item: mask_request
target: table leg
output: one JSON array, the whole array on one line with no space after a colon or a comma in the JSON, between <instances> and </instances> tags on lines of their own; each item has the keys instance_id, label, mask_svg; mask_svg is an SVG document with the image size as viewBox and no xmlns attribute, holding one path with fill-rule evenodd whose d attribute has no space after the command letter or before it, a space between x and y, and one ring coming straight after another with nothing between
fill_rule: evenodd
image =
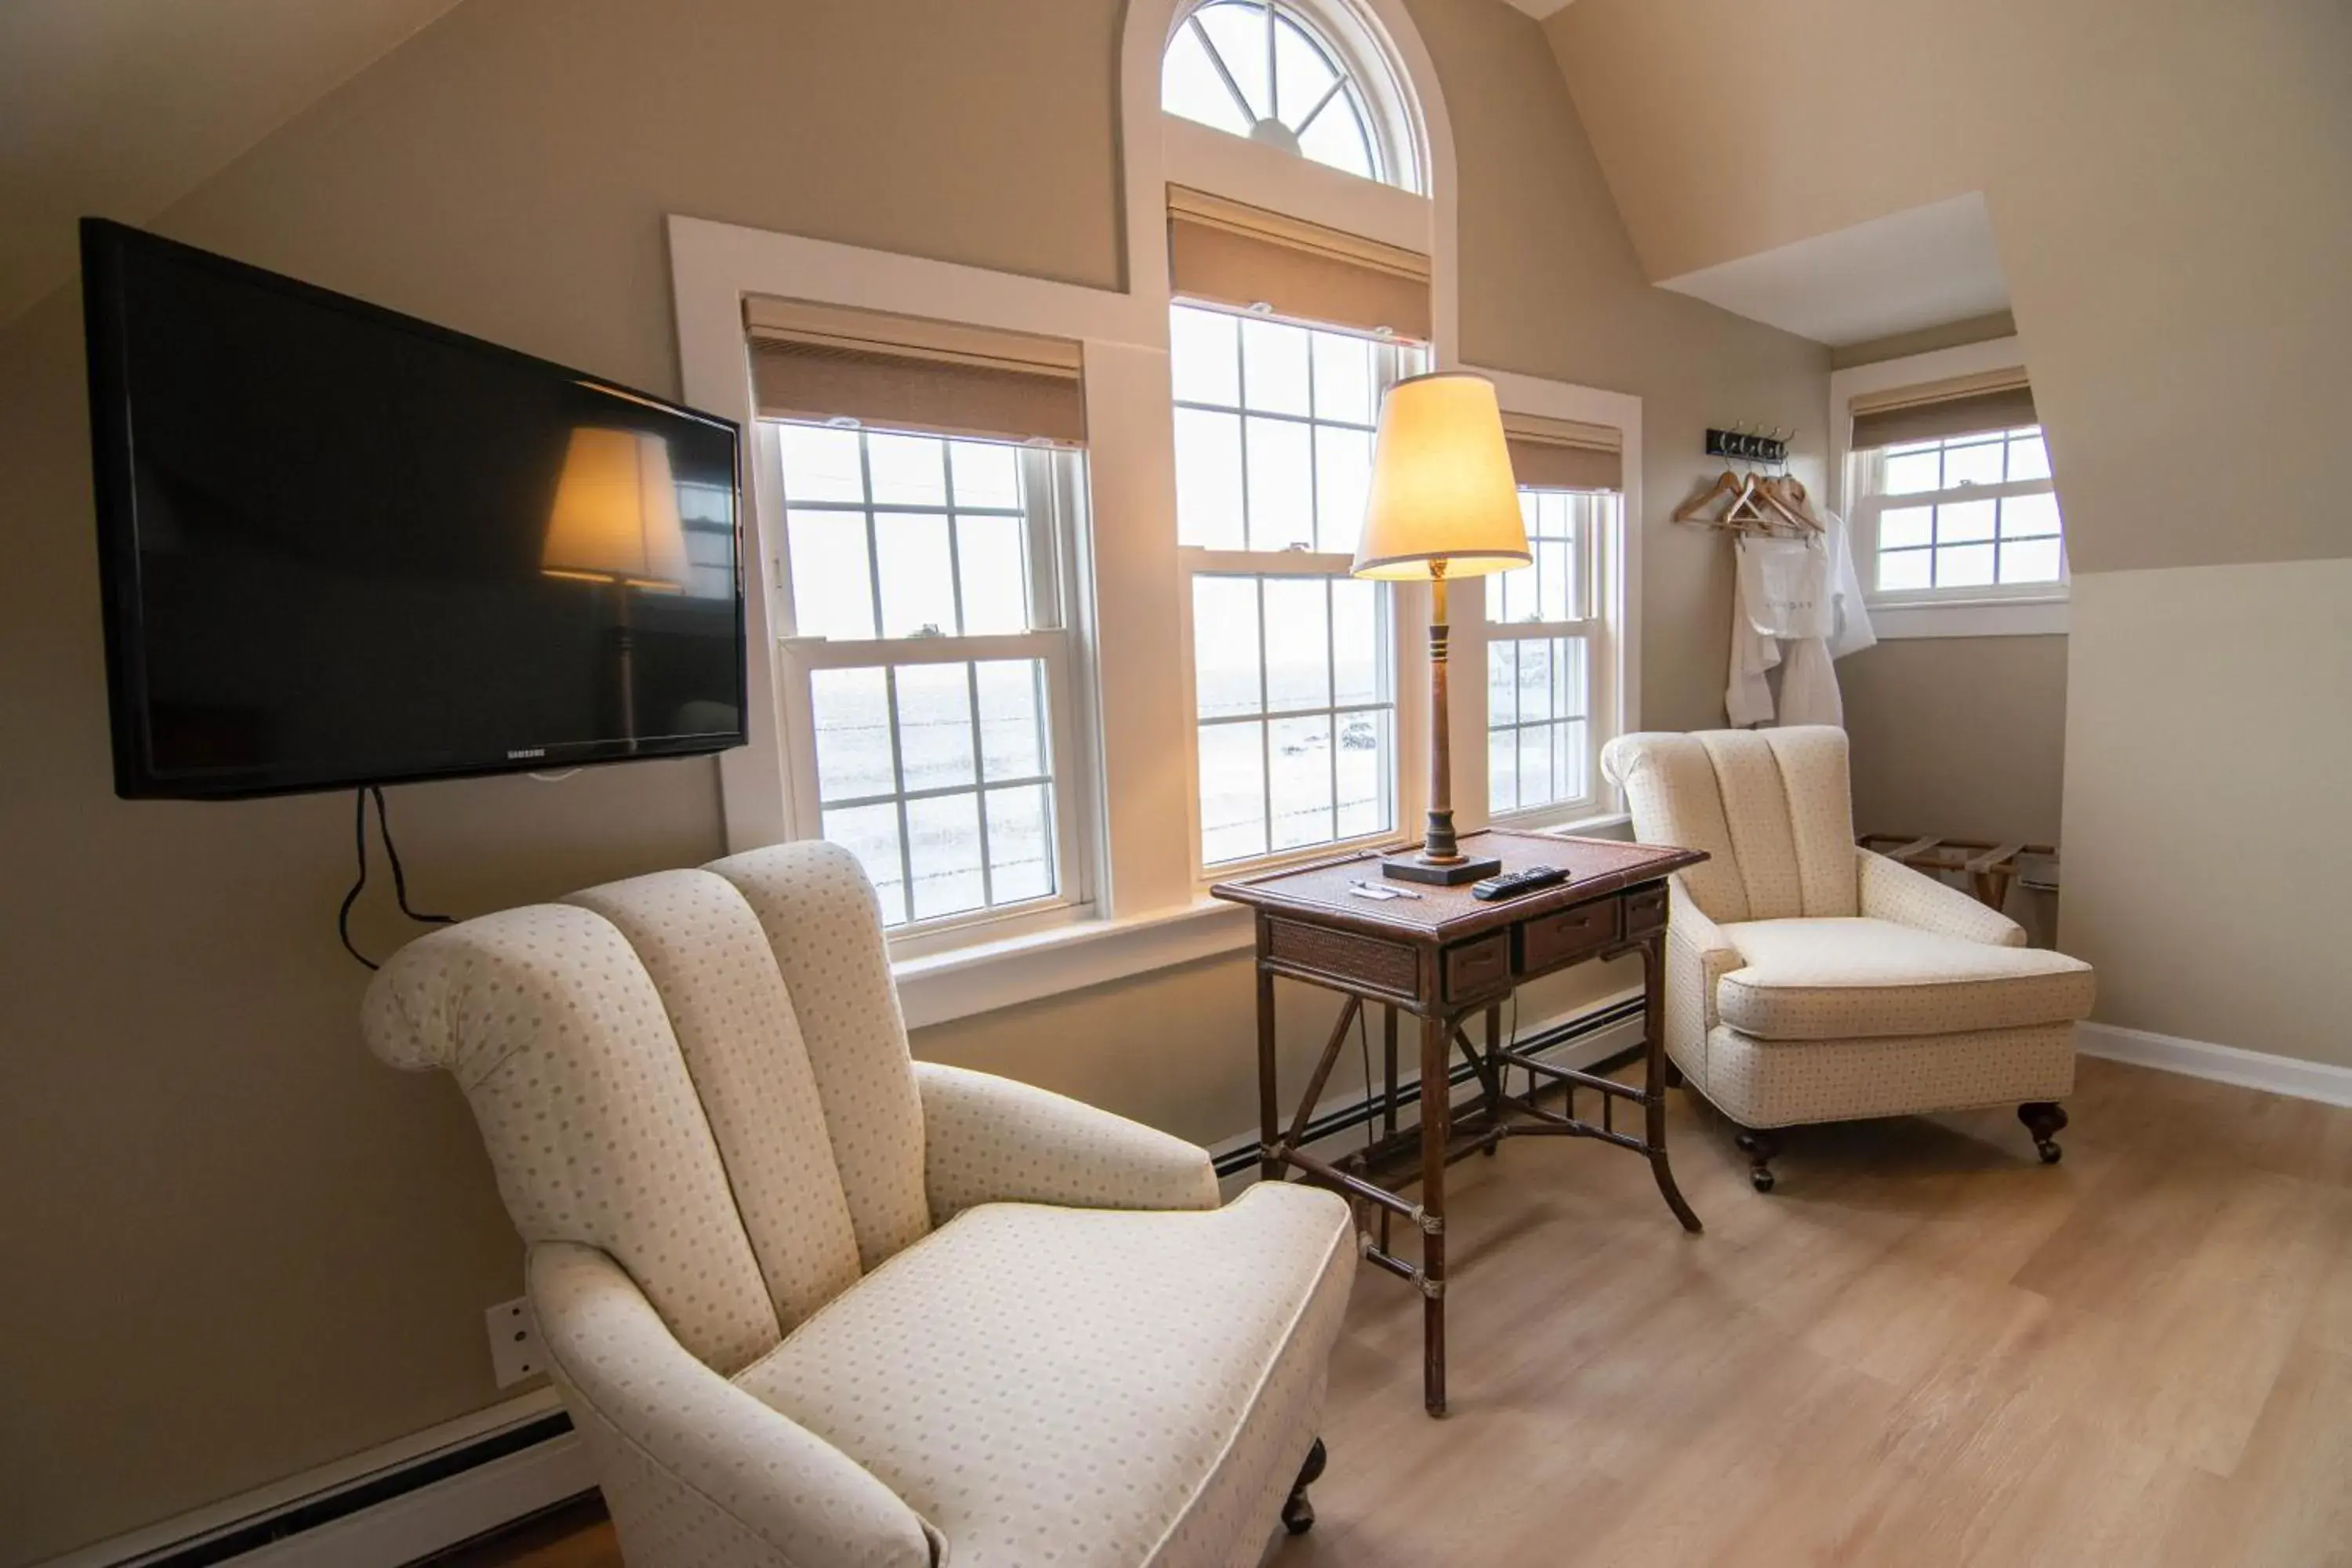
<instances>
[{"instance_id":1,"label":"table leg","mask_svg":"<svg viewBox=\"0 0 2352 1568\"><path fill-rule=\"evenodd\" d=\"M1480 1077L1486 1095L1489 1125L1500 1127L1506 1120L1502 1097L1508 1088L1504 1076L1508 1070L1501 1058L1503 1009L1499 1004L1486 1010L1486 1069ZM1500 1143L1489 1142L1483 1152L1488 1158L1496 1155Z\"/></svg>"},{"instance_id":2,"label":"table leg","mask_svg":"<svg viewBox=\"0 0 2352 1568\"><path fill-rule=\"evenodd\" d=\"M1424 1295L1424 1406L1429 1415L1441 1417L1446 1411L1444 1293L1445 1282L1444 1185L1451 1119L1449 1084L1452 1019L1426 1015L1421 1018L1422 1073L1422 1265L1420 1284Z\"/></svg>"},{"instance_id":3,"label":"table leg","mask_svg":"<svg viewBox=\"0 0 2352 1568\"><path fill-rule=\"evenodd\" d=\"M1665 1140L1665 1079L1667 1065L1664 1041L1664 936L1660 932L1640 944L1644 968L1644 1079L1645 1142L1654 1177L1664 1199L1686 1231L1696 1233L1704 1229L1701 1222L1679 1191L1669 1166Z\"/></svg>"},{"instance_id":4,"label":"table leg","mask_svg":"<svg viewBox=\"0 0 2352 1568\"><path fill-rule=\"evenodd\" d=\"M1399 1014L1396 1006L1391 1004L1384 1006L1383 1050L1384 1059L1382 1131L1385 1137L1393 1137L1397 1130L1397 1102L1399 1030Z\"/></svg>"},{"instance_id":5,"label":"table leg","mask_svg":"<svg viewBox=\"0 0 2352 1568\"><path fill-rule=\"evenodd\" d=\"M1259 1095L1261 1105L1261 1180L1272 1182L1283 1179L1283 1165L1274 1153L1279 1134L1276 1045L1275 977L1261 966L1256 974ZM1260 944L1262 950L1265 944L1262 921Z\"/></svg>"}]
</instances>

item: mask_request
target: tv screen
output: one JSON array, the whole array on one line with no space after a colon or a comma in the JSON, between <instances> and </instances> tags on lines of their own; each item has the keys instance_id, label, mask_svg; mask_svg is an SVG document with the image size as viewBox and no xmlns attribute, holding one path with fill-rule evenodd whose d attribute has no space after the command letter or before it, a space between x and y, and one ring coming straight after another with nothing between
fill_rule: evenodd
<instances>
[{"instance_id":1,"label":"tv screen","mask_svg":"<svg viewBox=\"0 0 2352 1568\"><path fill-rule=\"evenodd\" d=\"M82 237L92 429L117 794L128 797L232 797L708 752L742 742L745 652L739 563L739 437L732 423L345 297L111 223L86 219Z\"/></svg>"}]
</instances>

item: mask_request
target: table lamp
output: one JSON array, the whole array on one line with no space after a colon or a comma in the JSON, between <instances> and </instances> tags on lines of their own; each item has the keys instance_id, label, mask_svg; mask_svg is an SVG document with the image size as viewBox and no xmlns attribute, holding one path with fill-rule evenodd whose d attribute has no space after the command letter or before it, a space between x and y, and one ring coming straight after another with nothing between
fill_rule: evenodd
<instances>
[{"instance_id":1,"label":"table lamp","mask_svg":"<svg viewBox=\"0 0 2352 1568\"><path fill-rule=\"evenodd\" d=\"M1391 581L1428 581L1432 585L1431 662L1433 688L1430 797L1424 842L1419 851L1383 861L1385 876L1416 882L1453 885L1496 874L1499 859L1466 858L1458 847L1450 801L1446 583L1453 578L1497 573L1529 564L1531 558L1494 384L1484 377L1463 372L1441 372L1402 379L1389 389L1381 405L1366 517L1352 570L1356 577Z\"/></svg>"},{"instance_id":2,"label":"table lamp","mask_svg":"<svg viewBox=\"0 0 2352 1568\"><path fill-rule=\"evenodd\" d=\"M571 435L542 550L542 574L612 584L615 601L615 640L621 731L625 740L635 740L633 641L628 615L629 590L678 593L689 571L668 445L663 437L623 429L583 426Z\"/></svg>"}]
</instances>

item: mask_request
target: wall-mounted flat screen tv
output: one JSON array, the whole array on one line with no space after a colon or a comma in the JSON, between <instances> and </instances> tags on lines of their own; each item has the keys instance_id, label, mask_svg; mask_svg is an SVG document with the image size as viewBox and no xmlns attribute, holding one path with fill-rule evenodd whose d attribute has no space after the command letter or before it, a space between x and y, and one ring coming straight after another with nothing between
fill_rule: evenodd
<instances>
[{"instance_id":1,"label":"wall-mounted flat screen tv","mask_svg":"<svg viewBox=\"0 0 2352 1568\"><path fill-rule=\"evenodd\" d=\"M354 300L106 221L81 229L89 388L116 789L122 797L235 797L710 752L742 742L746 667L739 549L739 430L730 422Z\"/></svg>"}]
</instances>

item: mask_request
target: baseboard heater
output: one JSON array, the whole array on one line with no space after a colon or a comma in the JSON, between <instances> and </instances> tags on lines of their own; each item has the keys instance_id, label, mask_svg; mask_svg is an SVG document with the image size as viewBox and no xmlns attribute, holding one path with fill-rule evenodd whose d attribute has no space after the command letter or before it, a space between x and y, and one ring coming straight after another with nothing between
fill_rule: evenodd
<instances>
[{"instance_id":1,"label":"baseboard heater","mask_svg":"<svg viewBox=\"0 0 2352 1568\"><path fill-rule=\"evenodd\" d=\"M1517 1048L1538 1055L1569 1047L1612 1028L1642 1019L1645 1008L1643 999L1638 996L1584 1014L1533 1034L1519 1042ZM1305 1140L1309 1142L1366 1125L1380 1114L1379 1103L1359 1100L1356 1104L1327 1111L1308 1121ZM1247 1140L1217 1153L1213 1163L1220 1179L1255 1168L1260 1156L1256 1141ZM1602 1073L1612 1071L1638 1057L1641 1047L1635 1044L1587 1066L1583 1070ZM1465 1061L1450 1069L1449 1091L1473 1081L1475 1070ZM1399 1089L1400 1106L1418 1104L1422 1086L1417 1077Z\"/></svg>"}]
</instances>

